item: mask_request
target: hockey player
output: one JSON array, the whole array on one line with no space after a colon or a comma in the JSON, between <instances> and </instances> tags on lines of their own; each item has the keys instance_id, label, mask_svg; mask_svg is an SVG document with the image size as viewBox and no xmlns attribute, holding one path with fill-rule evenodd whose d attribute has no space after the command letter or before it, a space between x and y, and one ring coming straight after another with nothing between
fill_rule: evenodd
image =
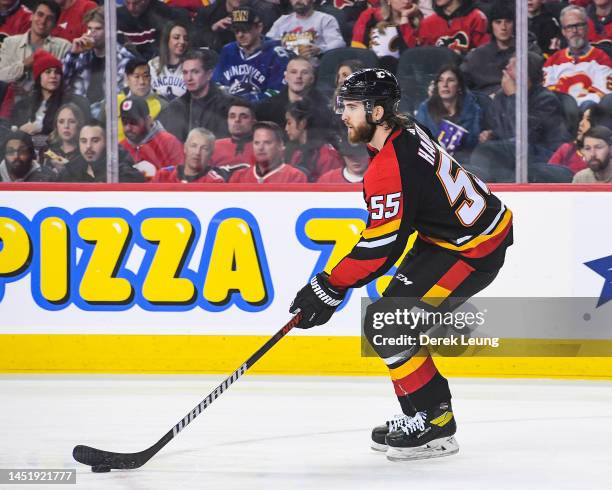
<instances>
[{"instance_id":1,"label":"hockey player","mask_svg":"<svg viewBox=\"0 0 612 490\"><path fill-rule=\"evenodd\" d=\"M506 249L512 242L512 214L482 181L466 171L438 145L433 135L410 118L396 112L401 93L396 78L386 70L370 68L355 72L347 78L339 92L337 107L347 128L349 141L368 143L370 162L363 181L363 193L369 213L367 226L353 250L328 273L320 272L298 292L290 308L291 313L303 313L299 328L308 328L326 323L343 300L348 288L363 286L384 273L400 258L413 231L418 233L414 246L402 261L382 298L367 308L364 326L365 335L376 352L387 364L403 414L372 431L372 448L386 451L390 460L419 459L453 454L459 450L454 437L456 428L448 382L438 371L426 347L417 344L411 347L379 346L372 340L377 331L373 320L381 310L384 298L401 298L403 305L431 310L451 309L490 284L503 264Z\"/></svg>"}]
</instances>

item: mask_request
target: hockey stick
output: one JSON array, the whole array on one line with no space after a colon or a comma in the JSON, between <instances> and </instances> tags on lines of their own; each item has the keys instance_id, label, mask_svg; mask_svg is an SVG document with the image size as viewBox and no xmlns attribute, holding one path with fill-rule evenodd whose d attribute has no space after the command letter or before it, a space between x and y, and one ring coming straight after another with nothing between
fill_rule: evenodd
<instances>
[{"instance_id":1,"label":"hockey stick","mask_svg":"<svg viewBox=\"0 0 612 490\"><path fill-rule=\"evenodd\" d=\"M298 313L235 371L228 377L159 440L149 448L137 453L115 453L81 445L77 445L73 450L73 458L78 462L91 466L97 471L110 471L110 469L134 469L142 466L157 453L171 440L175 437L191 422L232 384L238 379L294 327L298 324L302 315Z\"/></svg>"}]
</instances>

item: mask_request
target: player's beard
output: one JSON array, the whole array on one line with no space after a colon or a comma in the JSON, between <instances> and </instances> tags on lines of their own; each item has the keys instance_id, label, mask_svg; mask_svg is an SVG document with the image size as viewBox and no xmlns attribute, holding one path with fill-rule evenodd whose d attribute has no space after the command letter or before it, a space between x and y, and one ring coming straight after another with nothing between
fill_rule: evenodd
<instances>
[{"instance_id":1,"label":"player's beard","mask_svg":"<svg viewBox=\"0 0 612 490\"><path fill-rule=\"evenodd\" d=\"M348 136L350 143L369 143L372 139L374 135L376 129L376 125L365 122L365 123L358 125L352 125L352 133L349 127Z\"/></svg>"}]
</instances>

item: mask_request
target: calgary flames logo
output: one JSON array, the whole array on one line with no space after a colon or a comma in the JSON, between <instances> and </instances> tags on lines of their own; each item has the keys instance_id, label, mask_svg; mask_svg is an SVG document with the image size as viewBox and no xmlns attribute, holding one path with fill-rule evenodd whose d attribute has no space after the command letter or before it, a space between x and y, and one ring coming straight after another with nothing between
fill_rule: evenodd
<instances>
[{"instance_id":1,"label":"calgary flames logo","mask_svg":"<svg viewBox=\"0 0 612 490\"><path fill-rule=\"evenodd\" d=\"M593 81L586 73L578 73L567 76L561 77L557 85L557 90L561 92L568 93L579 99L587 96L591 94L594 94L601 98L605 95L600 89L593 85Z\"/></svg>"},{"instance_id":2,"label":"calgary flames logo","mask_svg":"<svg viewBox=\"0 0 612 490\"><path fill-rule=\"evenodd\" d=\"M466 32L460 31L451 36L443 36L439 37L436 43L437 46L446 47L452 50L459 51L467 51L469 47L470 42L469 37Z\"/></svg>"}]
</instances>

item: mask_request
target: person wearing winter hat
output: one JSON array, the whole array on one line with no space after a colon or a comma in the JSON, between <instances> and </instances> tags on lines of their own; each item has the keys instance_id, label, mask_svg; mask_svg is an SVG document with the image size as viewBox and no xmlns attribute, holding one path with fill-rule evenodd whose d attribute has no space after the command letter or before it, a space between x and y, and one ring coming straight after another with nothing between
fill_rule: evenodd
<instances>
[{"instance_id":1,"label":"person wearing winter hat","mask_svg":"<svg viewBox=\"0 0 612 490\"><path fill-rule=\"evenodd\" d=\"M69 41L49 35L57 23L61 10L54 0L39 0L31 15L31 26L26 32L6 37L2 43L0 50L0 81L7 82L13 82L19 87L20 91L29 91L32 85L33 53L39 49L43 49L61 60L71 48Z\"/></svg>"},{"instance_id":2,"label":"person wearing winter hat","mask_svg":"<svg viewBox=\"0 0 612 490\"><path fill-rule=\"evenodd\" d=\"M515 51L515 17L514 6L505 0L498 0L493 6L489 14L491 41L487 44L479 47L468 53L460 67L468 86L472 90L484 93L488 95L500 90L503 71ZM540 54L542 54L535 38L528 43L528 50Z\"/></svg>"},{"instance_id":3,"label":"person wearing winter hat","mask_svg":"<svg viewBox=\"0 0 612 490\"><path fill-rule=\"evenodd\" d=\"M75 102L89 118L89 103L82 97L65 94L62 87L62 63L54 56L45 50L37 50L33 56L33 67L34 87L33 92L24 98L14 106L10 120L12 125L31 135L43 134L48 135L53 129L53 120L57 111L62 104L69 102Z\"/></svg>"}]
</instances>

